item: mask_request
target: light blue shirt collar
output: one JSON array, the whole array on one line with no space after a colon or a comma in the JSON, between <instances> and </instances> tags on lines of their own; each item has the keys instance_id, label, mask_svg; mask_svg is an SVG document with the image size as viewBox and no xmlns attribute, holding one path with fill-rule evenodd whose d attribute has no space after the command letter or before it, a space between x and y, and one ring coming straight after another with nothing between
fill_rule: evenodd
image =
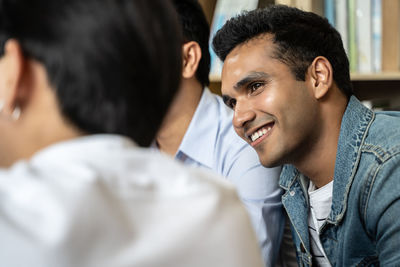
<instances>
[{"instance_id":1,"label":"light blue shirt collar","mask_svg":"<svg viewBox=\"0 0 400 267\"><path fill-rule=\"evenodd\" d=\"M215 114L219 114L218 106L214 103L218 101L209 90L208 88L205 88L200 101L194 115L176 154L176 158L184 160L186 156L208 168L212 168L214 161L214 149L216 144L217 136L219 129L219 116L215 116ZM214 114L211 118L206 114ZM212 145L208 144L213 141Z\"/></svg>"}]
</instances>

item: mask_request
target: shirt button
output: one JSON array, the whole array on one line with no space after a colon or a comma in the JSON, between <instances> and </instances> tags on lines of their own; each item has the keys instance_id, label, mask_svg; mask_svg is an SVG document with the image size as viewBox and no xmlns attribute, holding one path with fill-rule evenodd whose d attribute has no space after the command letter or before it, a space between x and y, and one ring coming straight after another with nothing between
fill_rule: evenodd
<instances>
[{"instance_id":1,"label":"shirt button","mask_svg":"<svg viewBox=\"0 0 400 267\"><path fill-rule=\"evenodd\" d=\"M290 191L290 196L294 196L295 195L295 191Z\"/></svg>"}]
</instances>

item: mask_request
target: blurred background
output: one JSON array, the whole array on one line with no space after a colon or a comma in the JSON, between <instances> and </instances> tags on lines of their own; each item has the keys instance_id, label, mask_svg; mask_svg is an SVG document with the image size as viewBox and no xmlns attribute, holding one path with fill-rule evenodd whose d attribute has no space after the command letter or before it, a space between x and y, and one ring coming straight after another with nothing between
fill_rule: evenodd
<instances>
[{"instance_id":1,"label":"blurred background","mask_svg":"<svg viewBox=\"0 0 400 267\"><path fill-rule=\"evenodd\" d=\"M340 32L350 62L351 78L355 94L365 105L376 110L400 110L400 0L267 0L199 0L204 10L211 28L211 39L216 32L224 23L228 19L244 10L250 10L276 4L283 4L296 7L303 10L311 11L327 18L332 25ZM210 90L220 95L221 80L220 76L222 64L215 55L210 47L211 57Z\"/></svg>"}]
</instances>

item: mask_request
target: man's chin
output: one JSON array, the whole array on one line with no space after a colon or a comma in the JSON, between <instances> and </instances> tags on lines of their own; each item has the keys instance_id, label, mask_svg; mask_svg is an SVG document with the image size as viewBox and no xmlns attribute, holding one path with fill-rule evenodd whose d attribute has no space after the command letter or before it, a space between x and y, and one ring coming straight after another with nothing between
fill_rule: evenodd
<instances>
[{"instance_id":1,"label":"man's chin","mask_svg":"<svg viewBox=\"0 0 400 267\"><path fill-rule=\"evenodd\" d=\"M270 168L277 167L283 164L279 161L280 160L269 157L265 157L265 155L262 155L258 154L260 161L261 164L265 167Z\"/></svg>"}]
</instances>

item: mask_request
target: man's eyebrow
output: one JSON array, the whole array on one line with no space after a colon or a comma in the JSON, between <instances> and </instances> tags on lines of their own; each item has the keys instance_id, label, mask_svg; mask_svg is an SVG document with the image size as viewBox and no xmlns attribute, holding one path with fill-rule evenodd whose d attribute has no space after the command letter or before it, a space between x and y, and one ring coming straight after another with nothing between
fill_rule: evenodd
<instances>
[{"instance_id":1,"label":"man's eyebrow","mask_svg":"<svg viewBox=\"0 0 400 267\"><path fill-rule=\"evenodd\" d=\"M262 72L250 72L250 73L235 84L233 88L236 90L238 90L245 85L255 80L262 79L266 79L270 78L270 75L268 73Z\"/></svg>"}]
</instances>

